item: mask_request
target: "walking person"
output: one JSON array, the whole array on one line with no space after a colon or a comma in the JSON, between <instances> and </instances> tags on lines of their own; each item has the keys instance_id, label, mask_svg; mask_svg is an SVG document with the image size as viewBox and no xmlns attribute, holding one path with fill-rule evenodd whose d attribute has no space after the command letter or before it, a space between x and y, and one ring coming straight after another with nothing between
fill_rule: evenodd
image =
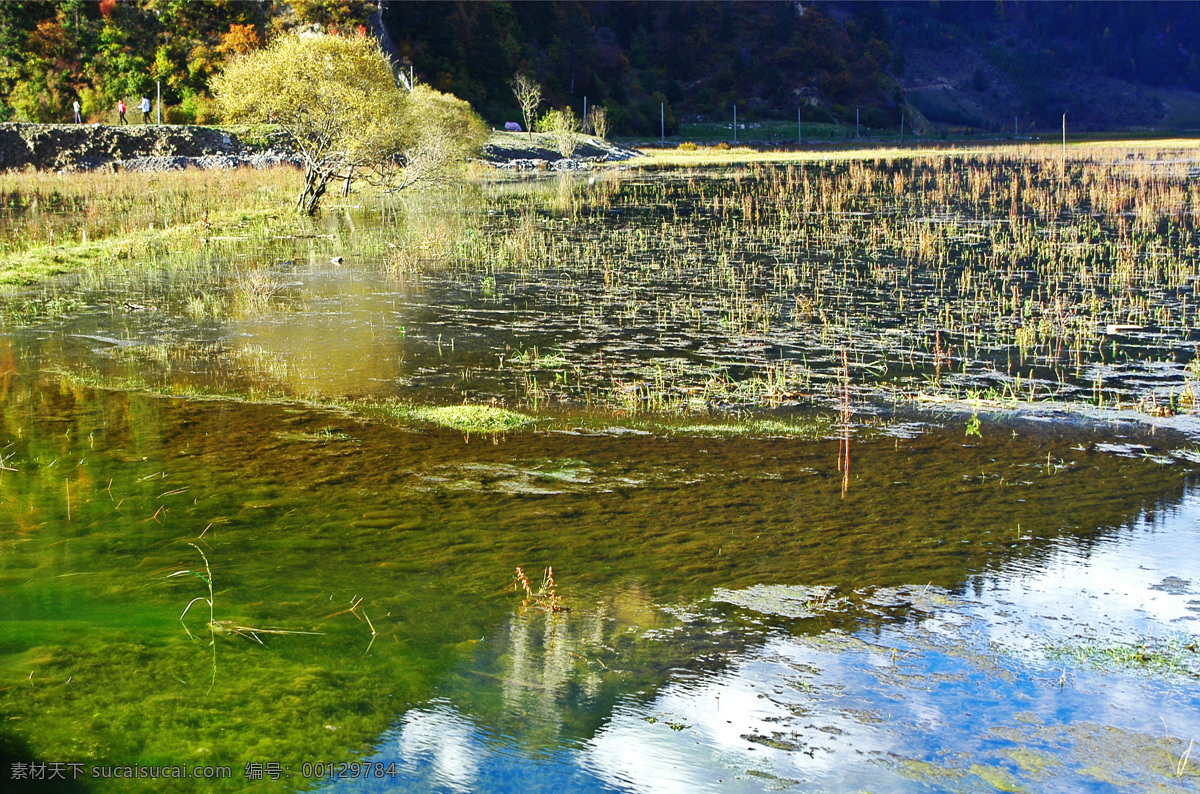
<instances>
[{"instance_id":1,"label":"walking person","mask_svg":"<svg viewBox=\"0 0 1200 794\"><path fill-rule=\"evenodd\" d=\"M143 123L148 124L150 120L151 103L147 96L142 96L139 107L143 115Z\"/></svg>"},{"instance_id":2,"label":"walking person","mask_svg":"<svg viewBox=\"0 0 1200 794\"><path fill-rule=\"evenodd\" d=\"M119 123L123 125L128 123L126 117L126 110L127 110L125 102L121 99L118 103L117 108L119 115Z\"/></svg>"},{"instance_id":3,"label":"walking person","mask_svg":"<svg viewBox=\"0 0 1200 794\"><path fill-rule=\"evenodd\" d=\"M73 102L74 123L78 124L82 124L81 110L81 106L77 97Z\"/></svg>"}]
</instances>

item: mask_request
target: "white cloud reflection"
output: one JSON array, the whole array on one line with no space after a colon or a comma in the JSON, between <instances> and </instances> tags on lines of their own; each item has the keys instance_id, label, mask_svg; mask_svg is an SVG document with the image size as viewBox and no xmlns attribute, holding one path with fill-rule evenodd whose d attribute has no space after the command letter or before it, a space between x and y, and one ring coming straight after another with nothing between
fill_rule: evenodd
<instances>
[{"instance_id":1,"label":"white cloud reflection","mask_svg":"<svg viewBox=\"0 0 1200 794\"><path fill-rule=\"evenodd\" d=\"M682 662L652 694L623 695L599 730L581 743L563 743L548 757L528 756L519 739L500 739L446 702L409 712L389 751L430 788L459 791L507 789L500 778L518 767L538 781L529 791L616 791L692 794L710 791L943 790L949 779L922 778L921 763L951 771L970 790L974 763L1025 775L1007 753L1016 747L1055 758L1053 785L1063 791L1091 780L1082 754L1121 730L1138 746L1182 751L1169 742L1200 737L1200 696L1191 685L1135 672L1105 673L1046 656L1047 643L1106 639L1117 643L1200 631L1200 498L1190 491L1181 502L1087 546L1065 537L1034 561L984 576L967 595L916 597L922 588L896 589L913 603L906 621L885 620L873 632L804 634L783 623L764 640L730 651L720 664ZM523 704L540 692L545 710L568 708L556 698L575 665L562 642L603 642L601 628L571 629L533 641L535 627L516 620L507 643L505 693L510 704ZM1152 762L1119 757L1104 772L1120 785L1136 786ZM693 639L712 628L691 608L676 611ZM741 609L770 611L770 599L749 600ZM542 713L536 722L556 729L566 721ZM653 641L674 642L670 631ZM1023 784L1049 782L1036 776Z\"/></svg>"},{"instance_id":2,"label":"white cloud reflection","mask_svg":"<svg viewBox=\"0 0 1200 794\"><path fill-rule=\"evenodd\" d=\"M420 765L428 765L434 782L454 791L475 791L479 783L481 760L486 753L475 726L449 706L444 705L429 709L414 709L404 716L396 741L398 754L410 774Z\"/></svg>"}]
</instances>

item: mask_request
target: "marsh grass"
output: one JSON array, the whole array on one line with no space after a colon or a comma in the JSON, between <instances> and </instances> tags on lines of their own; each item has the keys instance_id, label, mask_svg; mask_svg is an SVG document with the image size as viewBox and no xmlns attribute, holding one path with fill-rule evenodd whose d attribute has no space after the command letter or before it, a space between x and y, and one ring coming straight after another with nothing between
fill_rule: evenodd
<instances>
[{"instance_id":1,"label":"marsh grass","mask_svg":"<svg viewBox=\"0 0 1200 794\"><path fill-rule=\"evenodd\" d=\"M538 348L535 346L525 350L514 351L507 360L509 364L528 369L541 369L550 370L569 366L569 361L561 352L539 353Z\"/></svg>"},{"instance_id":2,"label":"marsh grass","mask_svg":"<svg viewBox=\"0 0 1200 794\"><path fill-rule=\"evenodd\" d=\"M301 250L311 264L352 249L354 260L378 266L399 292L458 282L461 301L546 320L540 334L509 335L490 365L454 356L455 333L447 333L434 365L505 383L506 396L539 411L553 404L677 416L808 404L838 409L847 366L856 400L962 400L1018 406L1044 400L1138 407L1159 414L1197 410L1200 380L1189 366L1200 338L1200 233L1195 220L1200 194L1189 171L1200 157L1194 142L1071 146L1063 180L1056 147L1029 146L860 150L764 154L696 149L696 160L588 175L478 183L459 190L398 198L356 197L356 207L331 207L317 220L278 217L278 204L290 202L295 174L185 172L168 175L110 175L9 176L9 236L41 251L51 239L84 245L79 219L90 211L103 218L86 228L88 247L107 234L150 235L63 279L13 293L4 310L10 325L61 316L98 302L144 304L204 321L266 316L294 307L281 267ZM423 330L407 318L395 331L417 346ZM235 200L221 199L212 180L229 181ZM606 336L603 357L585 341L591 333ZM569 332L586 343L560 343Z\"/></svg>"},{"instance_id":3,"label":"marsh grass","mask_svg":"<svg viewBox=\"0 0 1200 794\"><path fill-rule=\"evenodd\" d=\"M200 291L199 293L188 298L186 304L186 313L193 319L199 321L207 319L219 319L227 315L227 303L222 296L206 291Z\"/></svg>"},{"instance_id":4,"label":"marsh grass","mask_svg":"<svg viewBox=\"0 0 1200 794\"><path fill-rule=\"evenodd\" d=\"M256 226L268 222L277 230L301 223L282 211L301 179L293 168L241 169L226 172L189 170L161 174L91 172L60 174L44 172L8 173L0 176L0 285L21 285L42 281L55 274L85 271L104 274L135 267L155 267L170 261L198 258L211 251L244 241Z\"/></svg>"},{"instance_id":5,"label":"marsh grass","mask_svg":"<svg viewBox=\"0 0 1200 794\"><path fill-rule=\"evenodd\" d=\"M679 358L627 364L607 389L597 382L595 364L569 354L556 379L526 375L514 383L534 405L563 400L655 411L709 410L716 404L836 403L842 370L839 351L847 348L856 392L902 400L967 394L1016 405L1045 400L1147 405L1150 412L1195 410L1196 400L1183 367L1191 358L1200 323L1197 313L1200 192L1188 176L1200 153L1193 141L1071 146L1064 181L1055 148L1034 146L854 150L842 152L752 154L698 150L685 159L567 184L563 179L484 190L493 217L465 240L461 252L438 263L440 273L462 272L464 281L486 274L514 296L536 288L557 306L576 307L592 324L701 340L713 348L783 350L773 358L751 353L735 377L712 379ZM1167 364L1153 394L1134 375L1137 361L1153 358ZM1103 377L1103 394L1092 386Z\"/></svg>"},{"instance_id":6,"label":"marsh grass","mask_svg":"<svg viewBox=\"0 0 1200 794\"><path fill-rule=\"evenodd\" d=\"M283 287L278 277L268 269L258 268L238 273L235 279L234 306L239 313L249 316L265 315L270 306L271 300Z\"/></svg>"}]
</instances>

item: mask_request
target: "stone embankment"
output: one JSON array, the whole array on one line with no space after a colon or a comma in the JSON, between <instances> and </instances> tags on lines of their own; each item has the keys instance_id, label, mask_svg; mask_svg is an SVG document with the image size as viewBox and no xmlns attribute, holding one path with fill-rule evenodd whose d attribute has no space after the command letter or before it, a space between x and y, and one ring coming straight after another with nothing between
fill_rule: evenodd
<instances>
[{"instance_id":1,"label":"stone embankment","mask_svg":"<svg viewBox=\"0 0 1200 794\"><path fill-rule=\"evenodd\" d=\"M280 136L245 135L232 130L209 127L173 125L55 125L0 122L0 171L32 169L58 171L96 170L167 171L188 168L229 169L241 166L263 167L284 164L301 165L300 158L284 144ZM573 158L563 158L549 136L496 132L484 147L481 160L497 167L519 170L568 170L590 168L594 163L619 161L638 156L638 152L597 138L582 138Z\"/></svg>"},{"instance_id":2,"label":"stone embankment","mask_svg":"<svg viewBox=\"0 0 1200 794\"><path fill-rule=\"evenodd\" d=\"M297 157L279 145L246 143L235 132L210 127L139 125L57 125L14 123L2 123L0 127L0 170L20 170L31 169L60 171L110 169L153 171L177 170L191 166L203 168L231 168L246 164L258 166L300 162Z\"/></svg>"}]
</instances>

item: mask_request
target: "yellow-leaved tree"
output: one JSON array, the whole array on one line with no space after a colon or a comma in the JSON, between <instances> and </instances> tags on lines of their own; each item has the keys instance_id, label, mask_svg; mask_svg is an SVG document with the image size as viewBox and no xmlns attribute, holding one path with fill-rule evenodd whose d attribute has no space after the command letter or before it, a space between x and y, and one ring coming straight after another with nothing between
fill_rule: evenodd
<instances>
[{"instance_id":1,"label":"yellow-leaved tree","mask_svg":"<svg viewBox=\"0 0 1200 794\"><path fill-rule=\"evenodd\" d=\"M210 84L224 121L276 123L291 139L304 160L305 182L295 208L306 213L315 212L331 181L342 180L347 191L354 178L378 180L395 189L447 179L455 166L480 147L486 138L487 128L466 102L422 86L410 92L397 84L390 60L370 36L342 36L304 33L284 35L265 48L234 58Z\"/></svg>"},{"instance_id":2,"label":"yellow-leaved tree","mask_svg":"<svg viewBox=\"0 0 1200 794\"><path fill-rule=\"evenodd\" d=\"M399 157L382 158L374 165L371 180L391 190L399 190L418 185L430 185L446 181L456 173L456 167L478 153L489 134L489 128L466 101L418 83L405 93L404 114L408 120L409 132Z\"/></svg>"}]
</instances>

